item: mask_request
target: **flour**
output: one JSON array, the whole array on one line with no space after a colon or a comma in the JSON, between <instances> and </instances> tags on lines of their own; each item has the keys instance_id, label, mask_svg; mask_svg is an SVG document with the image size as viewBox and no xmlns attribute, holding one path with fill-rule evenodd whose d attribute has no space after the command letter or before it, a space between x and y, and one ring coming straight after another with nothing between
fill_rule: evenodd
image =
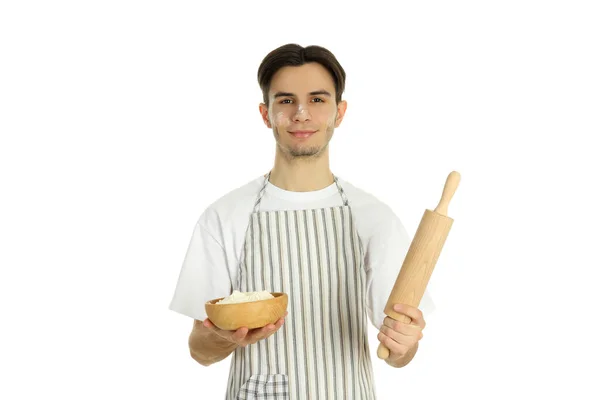
<instances>
[{"instance_id":1,"label":"flour","mask_svg":"<svg viewBox=\"0 0 600 400\"><path fill-rule=\"evenodd\" d=\"M242 292L235 290L231 295L217 302L216 304L227 304L248 302L262 300L273 298L275 297L267 291L249 292Z\"/></svg>"}]
</instances>

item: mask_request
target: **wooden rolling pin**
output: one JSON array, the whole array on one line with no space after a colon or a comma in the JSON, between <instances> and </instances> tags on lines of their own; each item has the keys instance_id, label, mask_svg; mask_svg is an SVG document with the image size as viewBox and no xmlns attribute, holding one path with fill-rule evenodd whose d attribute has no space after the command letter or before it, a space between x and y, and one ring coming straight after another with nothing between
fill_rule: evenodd
<instances>
[{"instance_id":1,"label":"wooden rolling pin","mask_svg":"<svg viewBox=\"0 0 600 400\"><path fill-rule=\"evenodd\" d=\"M384 312L388 316L395 320L409 324L412 320L407 316L393 310L394 304L400 303L418 307L423 296L428 283L453 222L453 219L447 216L448 205L458 186L460 179L460 174L454 170L448 175L441 199L434 211L426 209L408 251L394 286L388 299ZM380 359L387 359L389 355L389 349L380 343L377 354Z\"/></svg>"}]
</instances>

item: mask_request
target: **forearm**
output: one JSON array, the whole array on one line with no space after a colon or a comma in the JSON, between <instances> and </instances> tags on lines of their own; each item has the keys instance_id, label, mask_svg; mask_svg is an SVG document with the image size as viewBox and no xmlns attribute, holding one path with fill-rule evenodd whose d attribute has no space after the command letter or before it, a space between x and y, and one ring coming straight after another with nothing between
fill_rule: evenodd
<instances>
[{"instance_id":1,"label":"forearm","mask_svg":"<svg viewBox=\"0 0 600 400\"><path fill-rule=\"evenodd\" d=\"M203 326L201 321L196 320L192 332L189 337L189 346L191 357L203 366L208 366L227 358L238 346L238 345L222 338Z\"/></svg>"},{"instance_id":2,"label":"forearm","mask_svg":"<svg viewBox=\"0 0 600 400\"><path fill-rule=\"evenodd\" d=\"M385 360L387 364L395 368L401 368L405 366L412 361L416 354L418 349L418 342L414 347L407 352L403 357L396 359L392 359L392 357L389 357Z\"/></svg>"}]
</instances>

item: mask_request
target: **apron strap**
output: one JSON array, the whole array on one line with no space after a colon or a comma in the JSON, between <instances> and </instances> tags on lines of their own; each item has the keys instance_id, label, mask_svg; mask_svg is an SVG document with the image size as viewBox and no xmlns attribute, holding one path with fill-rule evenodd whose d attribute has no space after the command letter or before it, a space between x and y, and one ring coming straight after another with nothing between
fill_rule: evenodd
<instances>
[{"instance_id":1,"label":"apron strap","mask_svg":"<svg viewBox=\"0 0 600 400\"><path fill-rule=\"evenodd\" d=\"M340 185L338 181L338 177L334 175L334 180L338 189L340 195L344 204L344 206L348 206L348 200L346 195L343 189Z\"/></svg>"},{"instance_id":2,"label":"apron strap","mask_svg":"<svg viewBox=\"0 0 600 400\"><path fill-rule=\"evenodd\" d=\"M257 196L254 207L253 211L254 213L258 212L259 206L266 189L271 174L270 170L269 173L265 175L265 178L262 186ZM343 202L344 206L348 206L348 200L346 195L343 189L339 183L337 176L333 175L333 178Z\"/></svg>"},{"instance_id":3,"label":"apron strap","mask_svg":"<svg viewBox=\"0 0 600 400\"><path fill-rule=\"evenodd\" d=\"M264 179L263 185L257 197L257 199L255 203L253 212L255 213L258 212L260 202L266 190L266 187L269 181L270 176L272 171L268 171L270 172L265 176L265 181Z\"/></svg>"}]
</instances>

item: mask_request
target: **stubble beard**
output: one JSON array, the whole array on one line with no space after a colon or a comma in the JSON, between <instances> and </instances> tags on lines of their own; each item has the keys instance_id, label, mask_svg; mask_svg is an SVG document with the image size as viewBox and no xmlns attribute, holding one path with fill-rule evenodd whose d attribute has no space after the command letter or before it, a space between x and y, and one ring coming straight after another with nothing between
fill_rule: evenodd
<instances>
[{"instance_id":1,"label":"stubble beard","mask_svg":"<svg viewBox=\"0 0 600 400\"><path fill-rule=\"evenodd\" d=\"M309 161L312 159L318 159L328 147L330 141L332 137L334 129L332 126L328 126L326 133L326 143L322 146L304 146L300 145L295 147L283 145L280 140L280 135L279 131L276 127L273 129L278 151L289 161Z\"/></svg>"}]
</instances>

